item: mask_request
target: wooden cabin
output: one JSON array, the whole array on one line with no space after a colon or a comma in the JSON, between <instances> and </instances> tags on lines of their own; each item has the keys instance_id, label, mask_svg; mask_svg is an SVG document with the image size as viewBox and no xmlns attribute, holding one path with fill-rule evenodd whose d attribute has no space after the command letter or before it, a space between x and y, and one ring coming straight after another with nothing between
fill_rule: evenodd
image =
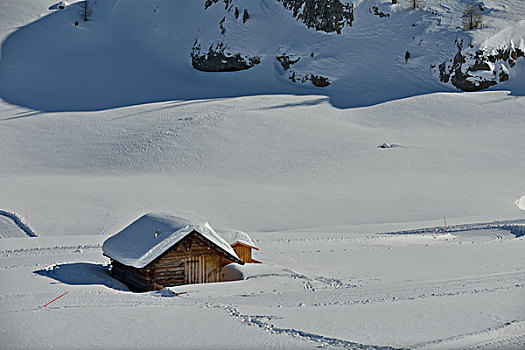
<instances>
[{"instance_id":1,"label":"wooden cabin","mask_svg":"<svg viewBox=\"0 0 525 350\"><path fill-rule=\"evenodd\" d=\"M143 216L129 225L121 231L104 242L103 249L103 254L111 259L111 274L124 283L133 291L141 291L157 290L166 287L188 284L218 282L222 280L221 271L224 266L233 262L243 264L231 246L210 227L207 223L203 223L199 220L177 217L162 213L151 213Z\"/></svg>"},{"instance_id":2,"label":"wooden cabin","mask_svg":"<svg viewBox=\"0 0 525 350\"><path fill-rule=\"evenodd\" d=\"M237 241L231 244L231 246L237 255L243 263L262 263L252 258L252 249L258 250L260 249L256 247L247 243L241 241Z\"/></svg>"}]
</instances>

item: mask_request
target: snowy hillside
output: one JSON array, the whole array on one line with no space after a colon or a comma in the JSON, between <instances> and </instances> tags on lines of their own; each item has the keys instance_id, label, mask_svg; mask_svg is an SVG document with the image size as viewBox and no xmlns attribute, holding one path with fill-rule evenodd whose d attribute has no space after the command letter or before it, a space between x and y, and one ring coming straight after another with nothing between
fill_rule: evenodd
<instances>
[{"instance_id":1,"label":"snowy hillside","mask_svg":"<svg viewBox=\"0 0 525 350\"><path fill-rule=\"evenodd\" d=\"M525 57L519 57L524 45L525 2L521 0L483 0L483 27L467 32L462 27L463 0L423 0L423 8L413 10L402 0L323 1L283 0L94 0L92 17L85 23L78 14L83 2L60 3L55 0L1 0L0 5L0 338L1 349L148 349L152 348L207 349L512 349L525 349L525 149ZM134 293L108 274L109 259L103 256L102 243L146 212L191 213L205 220L228 240L251 236L255 259L264 263L229 267L242 281L169 287L157 292ZM489 84L487 91L463 92L454 87L458 84Z\"/></svg>"},{"instance_id":2,"label":"snowy hillside","mask_svg":"<svg viewBox=\"0 0 525 350\"><path fill-rule=\"evenodd\" d=\"M0 96L11 103L47 111L92 110L150 102L282 93L328 95L333 106L342 107L361 106L438 91L458 91L452 84L470 90L497 83L492 89L509 89L520 96L523 92L524 65L523 1L484 1L483 28L467 31L462 29L462 15L466 1L448 0L425 0L423 8L412 10L404 0L395 5L389 0L358 0L352 10L352 21L346 1L341 13L319 19L306 10L293 9L298 1L257 0L233 1L101 0L92 3L93 11L90 22L73 23L79 19L77 3L57 11L13 32L3 43L0 64ZM453 63L458 51L459 44L465 63ZM411 57L405 62L407 50Z\"/></svg>"}]
</instances>

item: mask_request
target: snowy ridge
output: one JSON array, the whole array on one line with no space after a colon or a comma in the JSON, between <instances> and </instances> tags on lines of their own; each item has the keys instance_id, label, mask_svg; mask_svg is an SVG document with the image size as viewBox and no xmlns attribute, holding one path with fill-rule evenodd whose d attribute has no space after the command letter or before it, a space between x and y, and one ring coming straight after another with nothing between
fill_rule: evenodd
<instances>
[{"instance_id":1,"label":"snowy ridge","mask_svg":"<svg viewBox=\"0 0 525 350\"><path fill-rule=\"evenodd\" d=\"M10 219L28 236L31 237L36 237L38 236L33 230L30 226L23 222L23 218L17 214L16 213L0 209L0 215ZM0 238L6 238L1 236L0 236Z\"/></svg>"},{"instance_id":2,"label":"snowy ridge","mask_svg":"<svg viewBox=\"0 0 525 350\"><path fill-rule=\"evenodd\" d=\"M466 224L452 225L447 227L447 231L443 226L438 226L434 227L401 231L384 233L384 234L401 235L409 234L442 233L442 234L449 233L480 230L500 229L508 231L517 237L525 236L525 219L517 219L519 220L497 221L486 223Z\"/></svg>"},{"instance_id":3,"label":"snowy ridge","mask_svg":"<svg viewBox=\"0 0 525 350\"><path fill-rule=\"evenodd\" d=\"M180 217L158 212L146 214L136 220L121 231L106 240L102 246L103 254L125 265L141 268L146 266L189 234L195 231L201 234L228 254L238 259L237 255L227 242L216 233L207 222L204 222L195 217Z\"/></svg>"}]
</instances>

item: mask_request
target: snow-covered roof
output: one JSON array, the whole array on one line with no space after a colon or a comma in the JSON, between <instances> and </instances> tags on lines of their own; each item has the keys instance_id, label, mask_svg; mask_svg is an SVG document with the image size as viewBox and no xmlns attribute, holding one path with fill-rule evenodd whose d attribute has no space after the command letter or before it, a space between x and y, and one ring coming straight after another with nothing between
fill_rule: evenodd
<instances>
[{"instance_id":1,"label":"snow-covered roof","mask_svg":"<svg viewBox=\"0 0 525 350\"><path fill-rule=\"evenodd\" d=\"M255 244L247 233L242 231L225 229L220 229L222 230L218 230L218 234L226 241L227 241L229 245L231 245L237 242L243 243L257 249L255 245Z\"/></svg>"},{"instance_id":2,"label":"snow-covered roof","mask_svg":"<svg viewBox=\"0 0 525 350\"><path fill-rule=\"evenodd\" d=\"M182 217L159 212L145 214L119 232L105 241L102 247L103 254L125 265L132 266L138 268L143 268L152 262L158 257L189 234L195 231L199 233L204 237L217 246L227 254L238 260L240 260L230 245L214 231L208 223L197 217L186 216Z\"/></svg>"}]
</instances>

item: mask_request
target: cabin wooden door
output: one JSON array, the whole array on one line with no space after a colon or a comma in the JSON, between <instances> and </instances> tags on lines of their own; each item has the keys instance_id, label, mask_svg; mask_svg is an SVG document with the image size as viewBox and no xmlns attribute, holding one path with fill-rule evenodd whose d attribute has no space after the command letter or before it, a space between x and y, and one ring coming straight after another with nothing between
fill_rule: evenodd
<instances>
[{"instance_id":1,"label":"cabin wooden door","mask_svg":"<svg viewBox=\"0 0 525 350\"><path fill-rule=\"evenodd\" d=\"M218 257L214 256L194 256L186 258L185 263L185 269L186 283L191 284L213 282L219 282L219 261Z\"/></svg>"},{"instance_id":2,"label":"cabin wooden door","mask_svg":"<svg viewBox=\"0 0 525 350\"><path fill-rule=\"evenodd\" d=\"M200 278L199 269L200 261L199 257L190 257L186 259L185 264L185 275L186 283L189 284L201 283Z\"/></svg>"}]
</instances>

